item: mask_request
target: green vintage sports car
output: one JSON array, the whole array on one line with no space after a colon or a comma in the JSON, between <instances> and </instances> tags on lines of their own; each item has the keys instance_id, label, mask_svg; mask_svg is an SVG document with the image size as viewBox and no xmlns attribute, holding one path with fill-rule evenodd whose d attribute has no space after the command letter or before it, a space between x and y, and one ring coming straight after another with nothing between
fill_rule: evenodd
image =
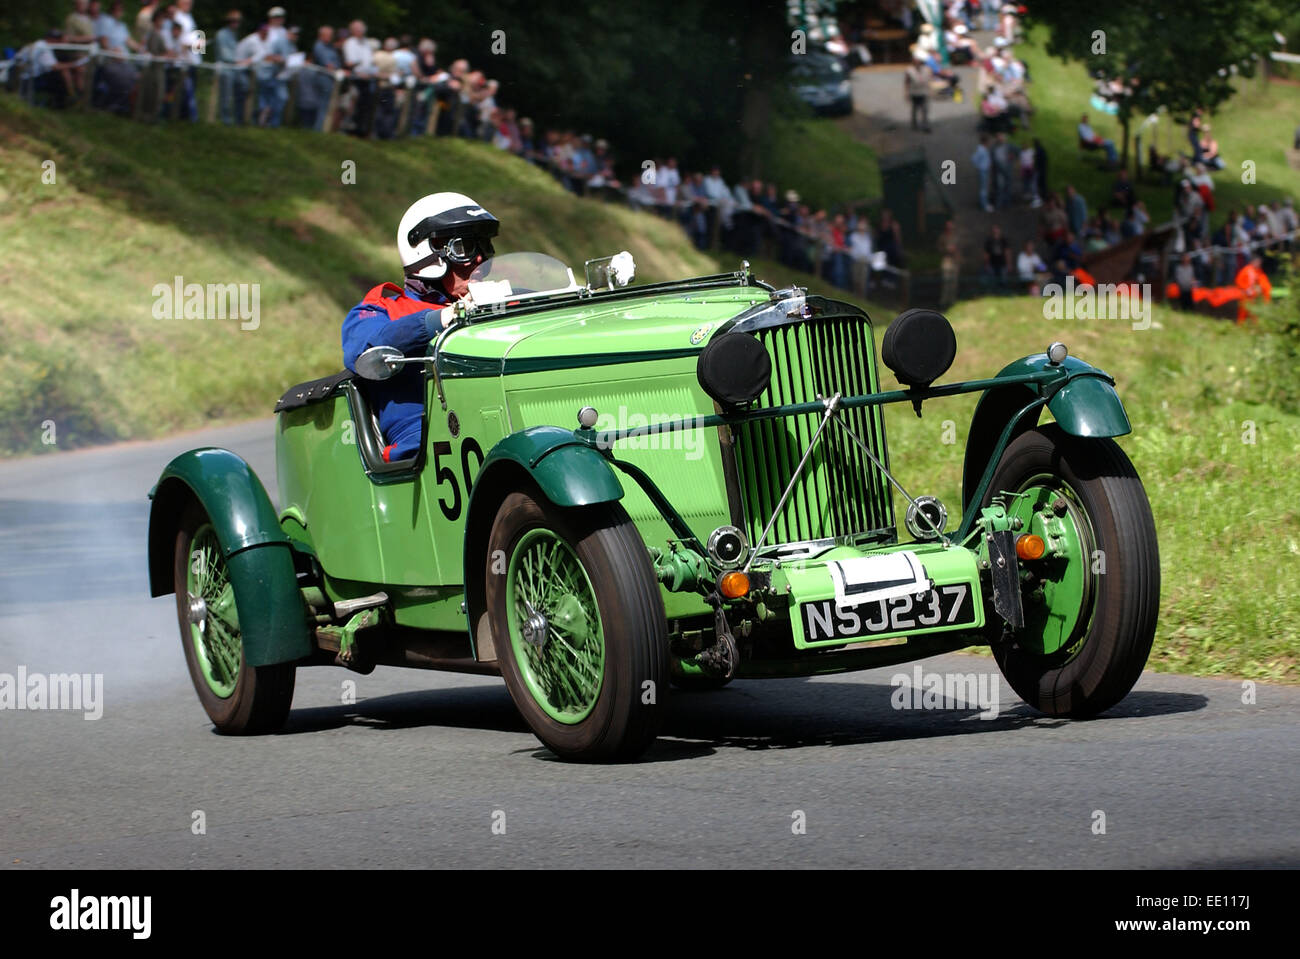
<instances>
[{"instance_id":1,"label":"green vintage sports car","mask_svg":"<svg viewBox=\"0 0 1300 959\"><path fill-rule=\"evenodd\" d=\"M902 388L882 388L870 317L845 302L760 283L748 269L676 282L630 286L627 254L588 262L584 284L560 262L537 254L507 254L481 265L456 321L419 357L375 346L348 372L295 386L276 405L278 508L248 464L226 449L193 449L168 464L152 493L148 562L153 596L175 593L183 648L198 696L218 731L268 732L286 720L299 665L335 664L364 673L382 664L502 675L523 718L546 746L567 759L601 761L633 758L653 742L671 686L716 689L732 679L823 674L889 665L975 644L989 644L1009 684L1027 703L1052 716L1088 717L1112 706L1129 692L1150 653L1159 599L1158 543L1148 500L1132 465L1113 439L1131 428L1110 376L1071 356L1062 343L1011 363L989 380L934 385L954 361L957 340L945 317L909 309L884 334L880 355ZM910 494L889 463L882 407L891 403L924 404L967 391L982 393L969 430L959 521L935 497ZM413 362L425 368L427 406L422 450L410 460L388 463L368 401L370 384Z\"/></svg>"}]
</instances>

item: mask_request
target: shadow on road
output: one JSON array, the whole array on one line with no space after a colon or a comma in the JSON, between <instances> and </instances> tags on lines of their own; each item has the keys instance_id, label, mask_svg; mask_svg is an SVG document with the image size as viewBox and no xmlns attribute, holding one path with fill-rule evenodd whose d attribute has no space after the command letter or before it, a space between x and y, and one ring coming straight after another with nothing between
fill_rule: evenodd
<instances>
[{"instance_id":1,"label":"shadow on road","mask_svg":"<svg viewBox=\"0 0 1300 959\"><path fill-rule=\"evenodd\" d=\"M642 762L662 762L693 758L727 749L755 750L864 744L1027 729L1050 731L1082 722L1044 716L1017 699L1004 700L995 718L980 719L980 710L947 702L938 709L894 709L890 699L896 688L885 684L808 682L797 679L738 683L715 692L676 692L659 740ZM528 733L504 685L407 692L363 700L355 704L294 710L279 735L298 735L354 725L384 730L436 727ZM1209 700L1200 694L1137 690L1092 723L1204 710ZM556 760L546 749L527 747L539 759Z\"/></svg>"},{"instance_id":2,"label":"shadow on road","mask_svg":"<svg viewBox=\"0 0 1300 959\"><path fill-rule=\"evenodd\" d=\"M499 685L416 691L364 699L353 704L292 710L286 723L277 735L293 735L316 732L348 726L365 726L380 730L425 727L465 728L526 733L528 728L516 710L503 683Z\"/></svg>"},{"instance_id":3,"label":"shadow on road","mask_svg":"<svg viewBox=\"0 0 1300 959\"><path fill-rule=\"evenodd\" d=\"M1048 731L1079 724L1083 721L1044 716L1018 699L1004 700L995 718L981 719L979 708L963 708L950 702L937 709L896 709L890 704L894 686L818 683L812 696L752 696L742 687L678 697L662 736L696 748L701 742L717 748L765 749L847 745L1029 729ZM1206 708L1209 699L1201 694L1139 691L1091 722L1191 712ZM658 749L676 748L662 737Z\"/></svg>"}]
</instances>

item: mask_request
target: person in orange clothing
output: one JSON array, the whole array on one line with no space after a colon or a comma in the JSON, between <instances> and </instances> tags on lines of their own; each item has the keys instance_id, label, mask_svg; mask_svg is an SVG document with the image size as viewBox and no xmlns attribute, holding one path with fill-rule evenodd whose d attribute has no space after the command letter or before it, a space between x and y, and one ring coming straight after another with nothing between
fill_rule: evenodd
<instances>
[{"instance_id":1,"label":"person in orange clothing","mask_svg":"<svg viewBox=\"0 0 1300 959\"><path fill-rule=\"evenodd\" d=\"M1234 283L1244 293L1238 304L1237 323L1242 325L1251 315L1246 308L1247 303L1261 296L1266 303L1271 300L1271 282L1261 267L1260 257L1256 255L1237 273Z\"/></svg>"}]
</instances>

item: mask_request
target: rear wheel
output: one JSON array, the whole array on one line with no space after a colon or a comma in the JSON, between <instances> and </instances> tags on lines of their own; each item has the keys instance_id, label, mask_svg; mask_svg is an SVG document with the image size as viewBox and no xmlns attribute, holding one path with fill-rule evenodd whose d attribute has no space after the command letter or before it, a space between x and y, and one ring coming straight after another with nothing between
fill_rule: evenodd
<instances>
[{"instance_id":1,"label":"rear wheel","mask_svg":"<svg viewBox=\"0 0 1300 959\"><path fill-rule=\"evenodd\" d=\"M1052 716L1092 717L1120 701L1137 681L1149 655L1158 615L1160 576L1157 537L1148 499L1130 460L1112 439L1079 439L1050 424L1023 434L1008 447L999 464L989 490L1004 492L1009 514L1021 522L1020 530L1042 536L1048 549L1043 558L1020 563L1031 578L1023 583L1024 628L991 636L994 654L1008 683L1027 703Z\"/></svg>"},{"instance_id":2,"label":"rear wheel","mask_svg":"<svg viewBox=\"0 0 1300 959\"><path fill-rule=\"evenodd\" d=\"M174 581L181 638L190 675L203 707L219 732L227 734L252 734L277 730L288 716L295 684L295 668L293 663L254 667L245 664L238 609L239 601L216 533L205 511L197 505L186 511L177 534L174 561Z\"/></svg>"},{"instance_id":3,"label":"rear wheel","mask_svg":"<svg viewBox=\"0 0 1300 959\"><path fill-rule=\"evenodd\" d=\"M614 761L635 758L651 743L658 731L667 693L668 663L664 609L642 538L620 505L608 504L572 509L557 508L526 492L510 494L499 508L491 533L485 572L487 611L501 668L515 704L538 739L563 758L582 761Z\"/></svg>"}]
</instances>

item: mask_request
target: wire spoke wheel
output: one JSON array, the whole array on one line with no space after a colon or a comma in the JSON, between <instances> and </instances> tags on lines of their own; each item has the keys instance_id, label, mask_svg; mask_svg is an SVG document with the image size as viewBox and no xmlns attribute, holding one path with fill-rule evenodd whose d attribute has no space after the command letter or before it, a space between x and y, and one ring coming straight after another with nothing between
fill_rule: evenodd
<instances>
[{"instance_id":1,"label":"wire spoke wheel","mask_svg":"<svg viewBox=\"0 0 1300 959\"><path fill-rule=\"evenodd\" d=\"M539 705L559 723L577 723L589 715L600 693L604 667L604 639L594 589L575 552L551 530L539 529L528 532L520 541L509 565L506 587L509 599L510 639L527 686Z\"/></svg>"},{"instance_id":2,"label":"wire spoke wheel","mask_svg":"<svg viewBox=\"0 0 1300 959\"><path fill-rule=\"evenodd\" d=\"M660 724L667 691L668 667L667 630L662 599L646 547L625 510L616 503L560 509L532 489L508 494L498 508L489 537L485 568L484 610L501 671L517 709L541 742L564 759L587 762L628 760L637 756L653 741ZM503 566L493 561L492 556L505 557Z\"/></svg>"},{"instance_id":3,"label":"wire spoke wheel","mask_svg":"<svg viewBox=\"0 0 1300 959\"><path fill-rule=\"evenodd\" d=\"M234 593L219 542L211 524L205 524L196 531L191 547L185 591L190 611L190 634L200 670L215 696L224 699L230 697L236 688L242 658L242 645Z\"/></svg>"},{"instance_id":4,"label":"wire spoke wheel","mask_svg":"<svg viewBox=\"0 0 1300 959\"><path fill-rule=\"evenodd\" d=\"M218 732L237 735L270 732L283 725L291 706L297 667L291 661L252 666L246 661L245 634L240 621L240 605L251 618L264 608L263 582L239 566L244 553L227 558L214 520L195 502L182 513L175 541L173 580L182 645L190 677L202 706Z\"/></svg>"}]
</instances>

